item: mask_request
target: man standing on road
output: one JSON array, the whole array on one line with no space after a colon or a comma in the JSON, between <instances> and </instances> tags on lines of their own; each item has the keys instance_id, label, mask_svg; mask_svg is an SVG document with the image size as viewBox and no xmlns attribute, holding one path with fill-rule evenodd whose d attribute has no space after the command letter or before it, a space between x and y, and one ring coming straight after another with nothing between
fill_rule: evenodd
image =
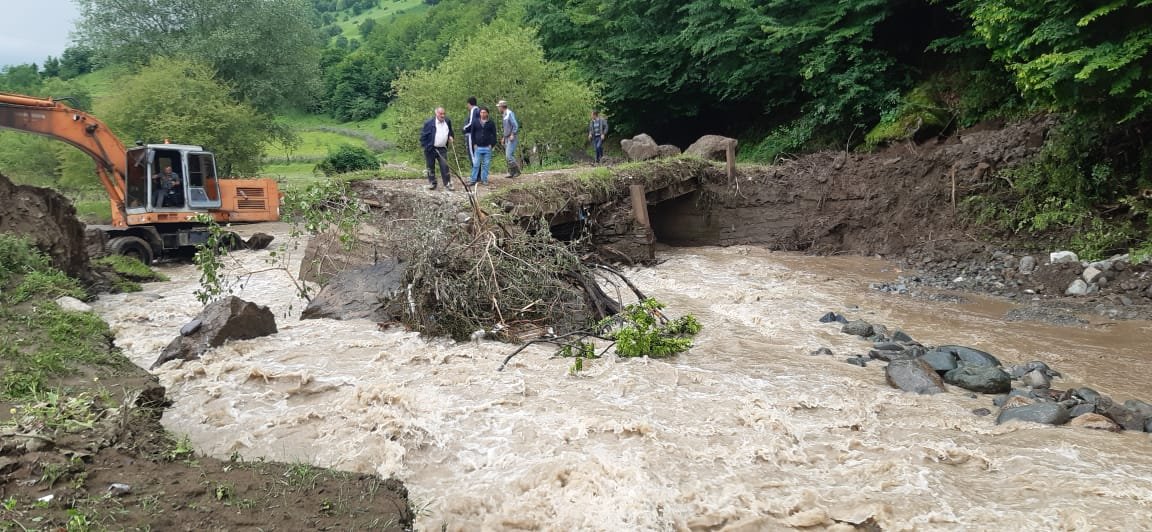
<instances>
[{"instance_id":1,"label":"man standing on road","mask_svg":"<svg viewBox=\"0 0 1152 532\"><path fill-rule=\"evenodd\" d=\"M596 164L600 164L603 154L603 145L608 129L607 121L600 115L598 110L593 110L591 114L591 120L589 126L588 137L592 142L594 147L595 159Z\"/></svg>"},{"instance_id":2,"label":"man standing on road","mask_svg":"<svg viewBox=\"0 0 1152 532\"><path fill-rule=\"evenodd\" d=\"M506 100L500 100L497 104L497 108L502 114L502 132L509 174L508 178L515 178L521 174L520 169L515 157L515 151L518 141L519 125L514 113L508 107Z\"/></svg>"},{"instance_id":3,"label":"man standing on road","mask_svg":"<svg viewBox=\"0 0 1152 532\"><path fill-rule=\"evenodd\" d=\"M435 175L435 163L438 159L441 174L445 188L449 191L453 189L447 161L447 144L454 139L450 120L446 118L444 107L436 107L435 116L424 122L420 137L420 144L424 152L426 163L426 176L429 181L428 190L435 190L437 186Z\"/></svg>"},{"instance_id":4,"label":"man standing on road","mask_svg":"<svg viewBox=\"0 0 1152 532\"><path fill-rule=\"evenodd\" d=\"M465 135L468 157L473 168L477 163L475 155L475 143L474 138L475 130L475 126L479 121L479 109L476 98L474 96L467 98L468 119L462 129Z\"/></svg>"},{"instance_id":5,"label":"man standing on road","mask_svg":"<svg viewBox=\"0 0 1152 532\"><path fill-rule=\"evenodd\" d=\"M487 187L492 153L492 147L497 143L497 136L495 124L489 117L489 110L485 107L479 107L479 118L473 129L474 141L476 145L476 160L472 169L470 184L474 186L482 184Z\"/></svg>"}]
</instances>

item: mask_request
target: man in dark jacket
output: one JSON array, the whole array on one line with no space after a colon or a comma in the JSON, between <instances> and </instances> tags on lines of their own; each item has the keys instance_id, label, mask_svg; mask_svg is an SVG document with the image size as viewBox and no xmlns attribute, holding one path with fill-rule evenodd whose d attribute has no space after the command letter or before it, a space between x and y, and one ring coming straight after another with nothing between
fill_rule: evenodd
<instances>
[{"instance_id":1,"label":"man in dark jacket","mask_svg":"<svg viewBox=\"0 0 1152 532\"><path fill-rule=\"evenodd\" d=\"M489 171L492 155L492 150L497 142L497 133L495 123L489 116L489 110L485 107L480 107L477 123L473 125L472 137L475 144L476 158L473 165L470 184L475 185L479 184L488 185Z\"/></svg>"},{"instance_id":2,"label":"man in dark jacket","mask_svg":"<svg viewBox=\"0 0 1152 532\"><path fill-rule=\"evenodd\" d=\"M474 127L479 121L479 109L476 98L474 96L467 98L468 120L462 129L465 135L467 149L470 162L473 168L477 164L475 156L475 144L474 140L475 132Z\"/></svg>"},{"instance_id":3,"label":"man in dark jacket","mask_svg":"<svg viewBox=\"0 0 1152 532\"><path fill-rule=\"evenodd\" d=\"M454 137L450 120L446 118L444 107L437 107L435 111L435 116L424 122L420 137L420 144L424 152L426 163L426 176L429 181L429 190L435 190L437 186L435 175L435 163L438 159L443 182L447 190L453 190L447 162L447 144L453 141Z\"/></svg>"}]
</instances>

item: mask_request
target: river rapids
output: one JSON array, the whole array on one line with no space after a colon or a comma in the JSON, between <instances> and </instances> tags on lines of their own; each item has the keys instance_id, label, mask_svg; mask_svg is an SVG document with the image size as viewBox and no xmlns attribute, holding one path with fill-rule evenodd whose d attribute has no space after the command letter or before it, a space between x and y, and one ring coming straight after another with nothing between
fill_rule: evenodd
<instances>
[{"instance_id":1,"label":"river rapids","mask_svg":"<svg viewBox=\"0 0 1152 532\"><path fill-rule=\"evenodd\" d=\"M669 360L603 358L585 362L581 373L546 345L526 349L502 373L495 370L515 346L489 341L457 343L362 321L297 320L304 305L287 271L297 272L299 259L274 245L269 250L231 254L229 271L244 274L234 294L274 310L280 333L215 348L198 361L168 363L155 371L174 403L162 420L170 432L188 436L202 453L221 458L267 459L398 477L406 484L417 509L419 530L853 530L853 524L874 524L885 530L1137 530L1152 524L1152 437L1144 433L1113 433L1029 424L997 425L990 395L975 397L957 387L936 397L905 394L886 385L881 362L863 369L843 362L849 355L867 352L867 343L817 319L828 310L901 329L923 344L962 344L989 351L1008 364L1043 360L1065 375L1053 387L1091 386L1118 399L1152 400L1152 323L1095 321L1081 328L1002 320L1009 303L970 297L968 303L933 302L869 290L868 282L889 280L897 274L890 262L856 257L803 257L751 247L662 249L660 265L625 272L646 293L668 304L668 315L694 314L704 327L692 350ZM158 267L171 281L146 285L143 292L104 296L94 305L115 331L116 342L135 363L146 368L202 307L195 297L200 273L191 264ZM284 225L253 227L288 240ZM836 356L813 356L808 353L826 345ZM980 407L992 409L992 417L972 415Z\"/></svg>"}]
</instances>

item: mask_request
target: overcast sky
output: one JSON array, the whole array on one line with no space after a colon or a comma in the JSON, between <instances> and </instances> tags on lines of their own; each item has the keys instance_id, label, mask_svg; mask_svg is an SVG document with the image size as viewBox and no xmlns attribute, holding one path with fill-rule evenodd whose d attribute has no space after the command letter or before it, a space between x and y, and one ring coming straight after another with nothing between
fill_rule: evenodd
<instances>
[{"instance_id":1,"label":"overcast sky","mask_svg":"<svg viewBox=\"0 0 1152 532\"><path fill-rule=\"evenodd\" d=\"M0 66L20 64L32 62L42 66L44 59L49 55L59 58L69 43L69 34L73 29L79 12L72 0L0 0Z\"/></svg>"}]
</instances>

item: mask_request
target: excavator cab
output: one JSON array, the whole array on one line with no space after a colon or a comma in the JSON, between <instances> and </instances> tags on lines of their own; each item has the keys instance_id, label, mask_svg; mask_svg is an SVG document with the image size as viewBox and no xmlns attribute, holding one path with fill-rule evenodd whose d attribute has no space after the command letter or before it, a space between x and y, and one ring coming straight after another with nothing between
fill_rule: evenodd
<instances>
[{"instance_id":1,"label":"excavator cab","mask_svg":"<svg viewBox=\"0 0 1152 532\"><path fill-rule=\"evenodd\" d=\"M127 149L129 163L126 178L126 209L129 214L139 214L148 212L185 211L201 211L220 208L222 204L219 181L217 177L213 153L204 151L200 146L168 144L150 144ZM159 180L153 178L170 166L179 177L178 186L161 187Z\"/></svg>"}]
</instances>

